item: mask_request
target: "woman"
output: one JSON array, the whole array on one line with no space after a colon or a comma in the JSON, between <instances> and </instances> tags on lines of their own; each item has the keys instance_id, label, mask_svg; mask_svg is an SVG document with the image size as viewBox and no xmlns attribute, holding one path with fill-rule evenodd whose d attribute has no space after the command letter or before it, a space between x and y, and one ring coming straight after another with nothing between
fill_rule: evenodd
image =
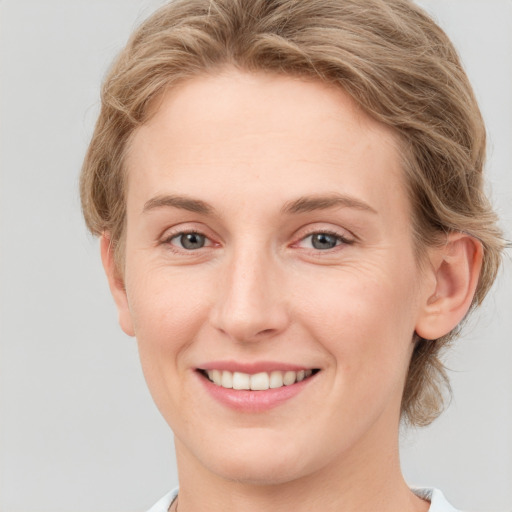
<instances>
[{"instance_id":1,"label":"woman","mask_svg":"<svg viewBox=\"0 0 512 512\"><path fill-rule=\"evenodd\" d=\"M446 376L438 356L473 306L480 304L497 274L503 243L495 216L483 192L484 126L468 80L446 35L419 8L406 0L296 1L184 0L166 5L137 29L104 83L100 116L84 163L81 185L83 210L89 229L101 238L102 259L124 332L137 338L143 370L153 398L174 433L180 486L151 509L184 512L214 510L432 511L453 510L438 490L410 490L401 474L398 453L398 424L427 425L440 413Z\"/></svg>"}]
</instances>

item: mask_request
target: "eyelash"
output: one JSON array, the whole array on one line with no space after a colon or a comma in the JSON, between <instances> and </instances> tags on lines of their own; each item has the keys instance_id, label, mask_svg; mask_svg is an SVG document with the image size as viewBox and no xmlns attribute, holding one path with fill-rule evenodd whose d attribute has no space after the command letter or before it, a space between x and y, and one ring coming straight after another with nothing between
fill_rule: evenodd
<instances>
[{"instance_id":1,"label":"eyelash","mask_svg":"<svg viewBox=\"0 0 512 512\"><path fill-rule=\"evenodd\" d=\"M161 243L168 245L173 252L186 253L190 253L195 252L195 250L182 248L177 247L172 244L172 240L176 239L185 235L198 235L205 238L206 241L210 242L209 244L204 246L200 248L209 247L214 244L209 237L200 231L191 229L192 230L185 230L174 233L172 233L163 239Z\"/></svg>"},{"instance_id":2,"label":"eyelash","mask_svg":"<svg viewBox=\"0 0 512 512\"><path fill-rule=\"evenodd\" d=\"M333 248L321 250L322 249L309 248L316 253L329 253L337 249L341 246L345 245L351 245L355 243L355 240L346 237L338 232L329 230L314 230L302 237L298 242L294 243L294 245L298 244L315 235L325 235L336 238L337 243Z\"/></svg>"},{"instance_id":3,"label":"eyelash","mask_svg":"<svg viewBox=\"0 0 512 512\"><path fill-rule=\"evenodd\" d=\"M163 239L161 243L167 245L174 253L193 253L201 249L210 247L216 244L206 235L200 231L191 229L192 230L185 230L173 233ZM336 239L336 244L334 247L325 249L319 249L312 247L308 249L316 253L330 253L335 250L344 245L351 245L355 243L355 240L346 237L335 231L329 230L314 230L301 237L298 241L293 243L292 247L297 245L315 235L326 235ZM176 239L185 235L198 235L205 238L208 243L208 245L195 249L188 249L181 247L177 247L172 244L172 240Z\"/></svg>"}]
</instances>

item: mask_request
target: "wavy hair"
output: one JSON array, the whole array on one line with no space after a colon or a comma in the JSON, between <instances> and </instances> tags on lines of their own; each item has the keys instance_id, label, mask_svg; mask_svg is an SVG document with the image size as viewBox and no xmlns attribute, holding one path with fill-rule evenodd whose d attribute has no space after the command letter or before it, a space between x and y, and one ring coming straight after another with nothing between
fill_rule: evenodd
<instances>
[{"instance_id":1,"label":"wavy hair","mask_svg":"<svg viewBox=\"0 0 512 512\"><path fill-rule=\"evenodd\" d=\"M247 71L263 71L307 77L341 87L370 116L393 129L400 140L405 181L412 205L415 246L420 261L423 247L438 243L447 232L458 231L467 233L480 241L484 250L483 265L472 306L480 304L494 281L500 264L500 254L504 244L495 214L484 192L483 170L486 146L486 131L473 91L455 50L447 35L423 10L409 0L176 0L162 7L137 28L111 68L102 86L101 111L83 165L80 184L82 207L87 226L94 235L109 232L118 264L122 266L123 241L126 202L123 160L131 136L136 128L147 121L152 112L150 107L165 89L195 76L212 73L228 65ZM436 340L417 339L405 385L402 403L402 420L413 425L428 425L442 410L449 382L439 354L456 335L456 330Z\"/></svg>"}]
</instances>

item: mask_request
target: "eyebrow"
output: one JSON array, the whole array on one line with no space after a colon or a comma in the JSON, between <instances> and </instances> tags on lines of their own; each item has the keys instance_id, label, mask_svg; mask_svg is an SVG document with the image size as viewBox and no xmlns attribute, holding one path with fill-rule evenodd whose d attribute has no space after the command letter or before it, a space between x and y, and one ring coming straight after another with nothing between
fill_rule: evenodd
<instances>
[{"instance_id":1,"label":"eyebrow","mask_svg":"<svg viewBox=\"0 0 512 512\"><path fill-rule=\"evenodd\" d=\"M327 195L322 195L304 196L285 204L281 210L282 213L289 214L296 214L305 213L317 210L323 210L338 207L343 207L352 208L377 214L376 210L366 203L357 198L351 196L340 194L331 194Z\"/></svg>"},{"instance_id":2,"label":"eyebrow","mask_svg":"<svg viewBox=\"0 0 512 512\"><path fill-rule=\"evenodd\" d=\"M156 209L164 207L173 207L205 215L210 215L214 213L214 208L207 203L201 200L191 198L186 196L170 195L161 195L152 198L145 203L143 209L143 213Z\"/></svg>"},{"instance_id":3,"label":"eyebrow","mask_svg":"<svg viewBox=\"0 0 512 512\"><path fill-rule=\"evenodd\" d=\"M323 210L338 207L343 207L352 208L377 214L376 210L366 203L354 197L340 194L323 195L303 196L295 200L287 202L281 209L281 214L299 214L319 210ZM171 207L185 210L204 215L211 215L215 213L215 209L207 203L201 200L179 195L160 195L152 198L145 203L143 209L143 213L156 209L167 207Z\"/></svg>"}]
</instances>

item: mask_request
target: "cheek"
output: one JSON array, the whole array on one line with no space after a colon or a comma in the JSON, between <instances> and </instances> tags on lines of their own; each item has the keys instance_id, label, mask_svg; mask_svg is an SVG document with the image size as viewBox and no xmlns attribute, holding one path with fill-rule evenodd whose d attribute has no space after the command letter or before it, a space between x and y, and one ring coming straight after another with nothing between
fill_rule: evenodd
<instances>
[{"instance_id":1,"label":"cheek","mask_svg":"<svg viewBox=\"0 0 512 512\"><path fill-rule=\"evenodd\" d=\"M178 353L204 322L207 316L210 291L210 281L200 276L198 272L192 273L165 267L149 269L145 264L144 271L127 276L127 295L136 337L143 352L151 351L161 353Z\"/></svg>"},{"instance_id":2,"label":"cheek","mask_svg":"<svg viewBox=\"0 0 512 512\"><path fill-rule=\"evenodd\" d=\"M201 282L209 283L200 279L195 279L187 273L174 272L168 268L152 268L150 271L145 263L144 272L127 274L127 294L142 368L146 382L157 407L170 424L175 423L174 412L181 410L182 405L190 400L185 389L181 385L185 369L183 364L188 348L198 336L199 331L207 318L207 298L210 293L206 286L200 286Z\"/></svg>"},{"instance_id":3,"label":"cheek","mask_svg":"<svg viewBox=\"0 0 512 512\"><path fill-rule=\"evenodd\" d=\"M414 272L408 272L407 267L402 267L403 272L377 270L373 267L360 268L344 270L324 281L321 287L311 287L312 292L304 295L302 317L308 319L308 328L312 333L313 337L319 340L343 370L339 375L344 376L358 374L360 378L370 374L378 375L389 372L399 372L401 376L408 365L415 322L415 313Z\"/></svg>"}]
</instances>

